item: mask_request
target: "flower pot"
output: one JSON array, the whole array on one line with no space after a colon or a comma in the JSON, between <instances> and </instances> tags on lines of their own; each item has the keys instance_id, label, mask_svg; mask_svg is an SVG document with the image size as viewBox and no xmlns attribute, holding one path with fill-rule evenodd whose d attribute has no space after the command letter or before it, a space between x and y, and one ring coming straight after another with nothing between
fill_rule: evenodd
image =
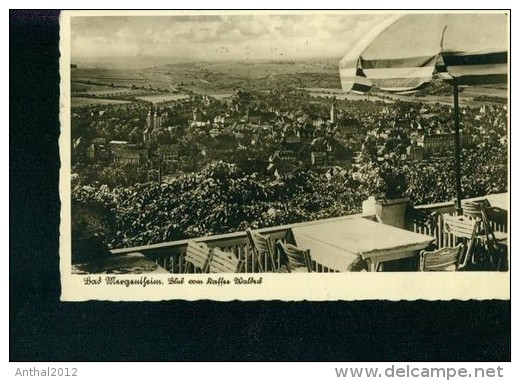
<instances>
[{"instance_id":1,"label":"flower pot","mask_svg":"<svg viewBox=\"0 0 520 381\"><path fill-rule=\"evenodd\" d=\"M375 211L377 219L384 224L396 227L403 229L405 228L405 213L406 209L410 202L410 200L407 196L402 198L395 199L389 200L377 200L375 204Z\"/></svg>"}]
</instances>

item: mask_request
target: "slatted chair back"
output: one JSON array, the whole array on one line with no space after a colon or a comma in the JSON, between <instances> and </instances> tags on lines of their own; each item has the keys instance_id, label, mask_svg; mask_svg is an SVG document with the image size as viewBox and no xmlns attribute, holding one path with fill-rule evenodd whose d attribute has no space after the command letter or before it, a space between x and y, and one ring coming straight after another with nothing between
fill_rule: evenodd
<instances>
[{"instance_id":1,"label":"slatted chair back","mask_svg":"<svg viewBox=\"0 0 520 381\"><path fill-rule=\"evenodd\" d=\"M446 213L443 217L443 226L444 232L452 235L457 238L462 238L466 240L466 250L460 267L465 268L472 256L472 251L478 227L478 222L476 219L472 219L466 216L453 216Z\"/></svg>"},{"instance_id":2,"label":"slatted chair back","mask_svg":"<svg viewBox=\"0 0 520 381\"><path fill-rule=\"evenodd\" d=\"M301 249L294 245L287 243L278 242L279 253L282 253L283 263L287 267L288 272L295 272L300 271L304 269L308 272L312 272L312 261L309 249Z\"/></svg>"},{"instance_id":3,"label":"slatted chair back","mask_svg":"<svg viewBox=\"0 0 520 381\"><path fill-rule=\"evenodd\" d=\"M238 273L240 266L240 260L231 252L226 252L218 248L213 248L210 262L209 267L209 273Z\"/></svg>"},{"instance_id":4,"label":"slatted chair back","mask_svg":"<svg viewBox=\"0 0 520 381\"><path fill-rule=\"evenodd\" d=\"M443 219L444 225L444 232L451 234L456 237L461 238L472 239L474 238L477 224L477 221L471 219L466 216L460 216L444 215Z\"/></svg>"},{"instance_id":5,"label":"slatted chair back","mask_svg":"<svg viewBox=\"0 0 520 381\"><path fill-rule=\"evenodd\" d=\"M509 238L507 233L502 231L495 231L493 224L504 226L507 226L507 211L500 208L488 206L490 207L483 206L482 211L482 222L484 226L485 240L486 246L490 255L491 265L498 270L500 270L502 266L507 260L507 248L509 245Z\"/></svg>"},{"instance_id":6,"label":"slatted chair back","mask_svg":"<svg viewBox=\"0 0 520 381\"><path fill-rule=\"evenodd\" d=\"M185 273L191 272L190 266L196 274L198 272L207 273L209 264L210 254L210 249L206 244L202 243L198 243L194 241L188 241L185 258L186 265L185 266Z\"/></svg>"},{"instance_id":7,"label":"slatted chair back","mask_svg":"<svg viewBox=\"0 0 520 381\"><path fill-rule=\"evenodd\" d=\"M507 226L508 218L508 214L506 210L497 207L485 206L482 209L482 214L485 220L489 223L495 223L503 226Z\"/></svg>"},{"instance_id":8,"label":"slatted chair back","mask_svg":"<svg viewBox=\"0 0 520 381\"><path fill-rule=\"evenodd\" d=\"M262 263L262 256L268 256L270 260L272 268L275 269L276 267L274 258L275 254L275 246L272 240L268 237L264 236L259 233L252 230L249 227L246 231L247 234L254 253L256 257L260 271L263 272L264 270Z\"/></svg>"},{"instance_id":9,"label":"slatted chair back","mask_svg":"<svg viewBox=\"0 0 520 381\"><path fill-rule=\"evenodd\" d=\"M508 242L508 234L503 231L495 231L495 225L506 227L508 218L507 211L500 208L494 207L482 207L482 213L483 221L486 238L494 241L503 242Z\"/></svg>"},{"instance_id":10,"label":"slatted chair back","mask_svg":"<svg viewBox=\"0 0 520 381\"><path fill-rule=\"evenodd\" d=\"M259 233L252 230L252 229L248 228L246 231L247 234L253 247L259 252L269 252L271 248L270 247L269 237L264 236Z\"/></svg>"},{"instance_id":11,"label":"slatted chair back","mask_svg":"<svg viewBox=\"0 0 520 381\"><path fill-rule=\"evenodd\" d=\"M452 247L442 248L434 251L430 251L422 250L420 253L420 271L443 271L452 266L454 266L454 270L458 270L464 246L462 244L458 244L456 247Z\"/></svg>"},{"instance_id":12,"label":"slatted chair back","mask_svg":"<svg viewBox=\"0 0 520 381\"><path fill-rule=\"evenodd\" d=\"M482 205L478 203L471 201L467 201L462 204L463 214L465 216L479 220L483 219L482 218Z\"/></svg>"}]
</instances>

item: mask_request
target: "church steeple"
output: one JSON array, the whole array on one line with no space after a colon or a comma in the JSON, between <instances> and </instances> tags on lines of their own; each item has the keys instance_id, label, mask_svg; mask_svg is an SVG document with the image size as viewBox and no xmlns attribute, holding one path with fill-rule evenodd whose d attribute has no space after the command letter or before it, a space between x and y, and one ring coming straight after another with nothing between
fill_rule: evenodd
<instances>
[{"instance_id":1,"label":"church steeple","mask_svg":"<svg viewBox=\"0 0 520 381\"><path fill-rule=\"evenodd\" d=\"M337 112L335 102L335 98L334 100L331 107L330 114L330 122L333 123L337 123Z\"/></svg>"},{"instance_id":2,"label":"church steeple","mask_svg":"<svg viewBox=\"0 0 520 381\"><path fill-rule=\"evenodd\" d=\"M151 129L152 127L152 109L150 108L147 115L146 122L146 127L147 129Z\"/></svg>"}]
</instances>

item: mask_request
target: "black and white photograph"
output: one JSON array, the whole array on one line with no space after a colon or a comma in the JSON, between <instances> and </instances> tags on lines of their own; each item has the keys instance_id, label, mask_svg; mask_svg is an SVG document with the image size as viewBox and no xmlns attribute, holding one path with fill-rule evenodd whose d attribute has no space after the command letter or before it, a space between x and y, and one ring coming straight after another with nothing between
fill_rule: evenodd
<instances>
[{"instance_id":1,"label":"black and white photograph","mask_svg":"<svg viewBox=\"0 0 520 381\"><path fill-rule=\"evenodd\" d=\"M63 300L260 299L303 300L509 298L510 277L509 232L509 87L510 11L308 11L64 11L60 17L61 82L60 191L61 204L60 261Z\"/></svg>"}]
</instances>

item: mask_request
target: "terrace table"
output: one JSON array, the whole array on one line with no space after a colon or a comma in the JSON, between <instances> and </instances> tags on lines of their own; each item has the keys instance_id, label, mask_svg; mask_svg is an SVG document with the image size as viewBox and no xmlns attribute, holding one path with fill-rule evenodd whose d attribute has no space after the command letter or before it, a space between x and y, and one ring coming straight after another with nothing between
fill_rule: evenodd
<instances>
[{"instance_id":1,"label":"terrace table","mask_svg":"<svg viewBox=\"0 0 520 381\"><path fill-rule=\"evenodd\" d=\"M368 262L368 271L374 271L379 268L379 264L390 261L417 256L419 251L429 246L436 239L431 236L416 233L394 227L359 217L351 219L292 228L292 232L296 245L303 249L310 249L311 259L322 265L338 271L352 271L353 264L362 260Z\"/></svg>"}]
</instances>

